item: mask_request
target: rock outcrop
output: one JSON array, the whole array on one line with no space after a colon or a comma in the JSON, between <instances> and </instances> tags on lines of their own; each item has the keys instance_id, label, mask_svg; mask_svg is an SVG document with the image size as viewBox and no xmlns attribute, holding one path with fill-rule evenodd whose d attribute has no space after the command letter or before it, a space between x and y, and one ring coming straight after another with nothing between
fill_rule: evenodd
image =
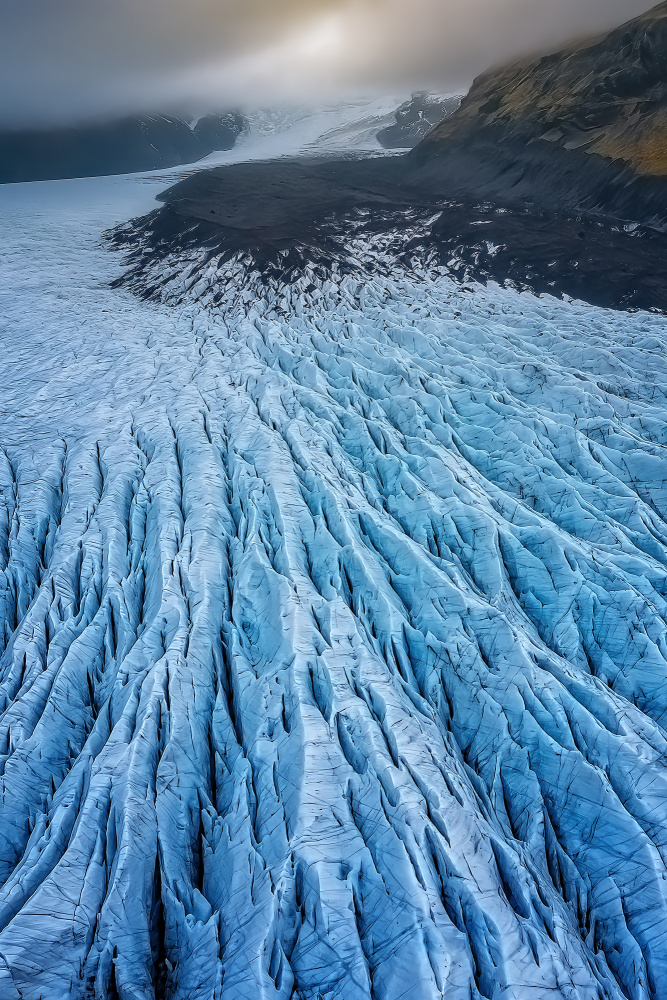
<instances>
[{"instance_id":1,"label":"rock outcrop","mask_svg":"<svg viewBox=\"0 0 667 1000\"><path fill-rule=\"evenodd\" d=\"M427 92L417 92L395 112L395 123L381 130L377 136L380 145L387 149L396 148L413 148L419 144L431 130L459 107L462 98L456 96L444 98L432 95Z\"/></svg>"},{"instance_id":2,"label":"rock outcrop","mask_svg":"<svg viewBox=\"0 0 667 1000\"><path fill-rule=\"evenodd\" d=\"M193 129L195 135L203 145L211 150L228 150L233 148L238 138L248 127L247 120L241 115L237 113L229 113L224 115L210 114L205 116L198 120Z\"/></svg>"}]
</instances>

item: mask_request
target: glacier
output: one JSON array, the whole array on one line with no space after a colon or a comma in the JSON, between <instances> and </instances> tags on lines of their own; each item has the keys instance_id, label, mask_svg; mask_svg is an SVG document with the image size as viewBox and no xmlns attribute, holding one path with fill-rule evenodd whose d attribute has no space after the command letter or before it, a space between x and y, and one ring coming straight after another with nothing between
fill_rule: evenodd
<instances>
[{"instance_id":1,"label":"glacier","mask_svg":"<svg viewBox=\"0 0 667 1000\"><path fill-rule=\"evenodd\" d=\"M0 1000L148 1000L479 1000L667 1000L667 365L665 316L647 312L622 313L491 285L463 284L429 267L266 283L239 259L227 263L222 297L213 268L193 278L174 268L157 303L110 286L124 265L101 238L106 229L144 211L177 172L9 186L2 189L0 540ZM273 154L335 134L335 113L278 133L258 131L219 162ZM370 243L359 255L385 252Z\"/></svg>"}]
</instances>

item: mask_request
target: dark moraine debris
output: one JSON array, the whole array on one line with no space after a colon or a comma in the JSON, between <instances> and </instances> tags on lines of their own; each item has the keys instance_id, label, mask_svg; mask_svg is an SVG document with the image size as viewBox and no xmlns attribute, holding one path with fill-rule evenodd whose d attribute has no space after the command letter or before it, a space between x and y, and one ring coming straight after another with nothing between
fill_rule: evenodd
<instances>
[{"instance_id":1,"label":"dark moraine debris","mask_svg":"<svg viewBox=\"0 0 667 1000\"><path fill-rule=\"evenodd\" d=\"M112 240L129 251L129 270L120 281L145 296L160 295L154 280L160 261L180 255L192 276L215 256L223 261L240 252L248 254L263 274L289 281L310 265L325 270L335 264L340 271L358 268L354 239L388 233L396 264L404 266L417 255L440 264L462 280L507 282L539 293L564 294L606 307L667 309L667 233L648 226L624 225L592 215L570 215L443 198L411 185L403 157L382 160L315 161L291 160L239 164L192 175L163 194L164 207L113 232Z\"/></svg>"},{"instance_id":2,"label":"dark moraine debris","mask_svg":"<svg viewBox=\"0 0 667 1000\"><path fill-rule=\"evenodd\" d=\"M328 216L358 208L393 209L431 203L432 196L407 187L403 158L353 159L344 160L299 158L235 164L197 173L186 178L159 196L168 211L185 220L200 220L237 233L240 239L250 238L270 242L289 241L313 234Z\"/></svg>"},{"instance_id":3,"label":"dark moraine debris","mask_svg":"<svg viewBox=\"0 0 667 1000\"><path fill-rule=\"evenodd\" d=\"M570 216L548 212L540 213L525 210L499 209L489 204L473 206L462 203L451 203L432 226L429 242L439 261L462 280L494 281L503 284L507 283L537 293L562 294L604 307L619 309L647 308L667 311L667 234L645 226L620 227L589 215Z\"/></svg>"},{"instance_id":4,"label":"dark moraine debris","mask_svg":"<svg viewBox=\"0 0 667 1000\"><path fill-rule=\"evenodd\" d=\"M245 250L265 265L286 249L300 248L300 259L324 259L333 239L338 250L361 231L396 233L392 246L397 257L423 252L466 279L493 280L580 298L613 308L667 308L667 2L599 39L532 62L519 64L480 76L461 105L407 155L362 159L298 160L236 165L193 175L163 194L158 215L123 228L116 238L130 249L134 288L143 268L154 269L155 262L181 245L199 240L213 253ZM413 223L417 215L422 220L417 235Z\"/></svg>"},{"instance_id":5,"label":"dark moraine debris","mask_svg":"<svg viewBox=\"0 0 667 1000\"><path fill-rule=\"evenodd\" d=\"M128 250L130 269L120 281L146 297L159 290L153 283L159 261L181 256L192 274L192 260L200 248L198 268L215 256L225 261L238 252L249 254L262 273L289 280L310 263L325 271L335 264L344 269L350 266L349 236L384 232L393 228L406 233L416 221L433 215L432 200L405 188L402 157L376 159L287 159L236 164L193 174L159 196L165 207L115 229L109 236L113 243Z\"/></svg>"}]
</instances>

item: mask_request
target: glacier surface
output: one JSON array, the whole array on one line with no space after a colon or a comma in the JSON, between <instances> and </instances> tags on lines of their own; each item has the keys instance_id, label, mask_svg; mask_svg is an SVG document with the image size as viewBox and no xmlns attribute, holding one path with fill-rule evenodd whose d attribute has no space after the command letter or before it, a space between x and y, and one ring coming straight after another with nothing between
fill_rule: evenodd
<instances>
[{"instance_id":1,"label":"glacier surface","mask_svg":"<svg viewBox=\"0 0 667 1000\"><path fill-rule=\"evenodd\" d=\"M144 302L109 285L123 264L103 246L102 230L144 210L174 174L9 186L0 191L5 253L1 276L0 457L0 1000L55 1000L90 997L114 1000L479 1000L667 1000L667 597L666 330L664 316L624 314L495 287L465 286L429 270L268 286L236 261L228 265L225 296L213 307L206 302L208 276L172 275L165 297L177 290L180 304ZM273 133L235 150L229 161L281 146ZM313 122L300 125L299 141L313 141Z\"/></svg>"}]
</instances>

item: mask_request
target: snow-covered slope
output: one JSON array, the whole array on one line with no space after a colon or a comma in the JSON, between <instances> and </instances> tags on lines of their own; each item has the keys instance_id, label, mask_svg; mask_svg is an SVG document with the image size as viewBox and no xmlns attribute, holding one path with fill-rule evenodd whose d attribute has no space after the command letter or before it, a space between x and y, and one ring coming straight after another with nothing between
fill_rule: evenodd
<instances>
[{"instance_id":1,"label":"snow-covered slope","mask_svg":"<svg viewBox=\"0 0 667 1000\"><path fill-rule=\"evenodd\" d=\"M122 265L101 243L103 229L145 209L166 179L146 176L5 188L0 194L5 254L2 277L1 604L0 997L215 1000L400 1000L667 999L667 806L665 320L656 314L622 314L491 287L463 287L436 271L268 287L239 268L215 309L196 301L194 288L179 307L142 301L108 286Z\"/></svg>"}]
</instances>

